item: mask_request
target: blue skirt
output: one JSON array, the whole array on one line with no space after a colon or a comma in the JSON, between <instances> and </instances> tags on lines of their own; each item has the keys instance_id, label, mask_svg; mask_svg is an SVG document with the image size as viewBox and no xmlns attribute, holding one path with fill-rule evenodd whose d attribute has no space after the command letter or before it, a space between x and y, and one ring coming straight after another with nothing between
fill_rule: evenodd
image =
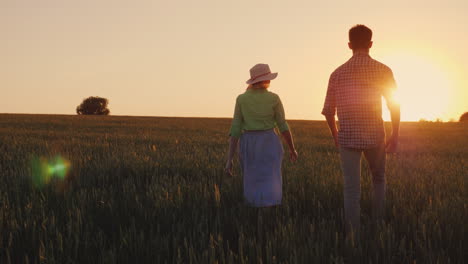
<instances>
[{"instance_id":1,"label":"blue skirt","mask_svg":"<svg viewBox=\"0 0 468 264\"><path fill-rule=\"evenodd\" d=\"M282 196L282 179L281 168L284 150L278 135L272 130L246 132L241 135L240 142L240 162L243 175L244 197L249 205L257 207L263 207L277 205L281 204Z\"/></svg>"}]
</instances>

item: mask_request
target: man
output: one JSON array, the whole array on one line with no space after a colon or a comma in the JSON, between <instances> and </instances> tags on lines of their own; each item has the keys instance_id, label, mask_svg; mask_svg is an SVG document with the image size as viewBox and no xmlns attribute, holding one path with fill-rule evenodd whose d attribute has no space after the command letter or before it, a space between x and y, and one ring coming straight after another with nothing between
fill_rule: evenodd
<instances>
[{"instance_id":1,"label":"man","mask_svg":"<svg viewBox=\"0 0 468 264\"><path fill-rule=\"evenodd\" d=\"M327 93L322 114L325 116L336 145L340 150L341 165L344 177L344 198L345 228L347 237L359 234L360 226L360 166L362 152L366 159L372 174L373 190L373 218L379 218L383 215L386 185L385 180L385 152L395 152L398 144L400 117L400 105L394 101L392 94L397 87L391 69L385 65L369 57L369 50L372 46L372 30L363 25L357 25L349 30L349 47L353 52L353 56L344 64L336 69L330 76ZM385 144L385 136L384 123L382 119L382 95L385 99L391 114L392 126L392 134ZM335 113L337 113L339 124L338 131L335 122Z\"/></svg>"}]
</instances>

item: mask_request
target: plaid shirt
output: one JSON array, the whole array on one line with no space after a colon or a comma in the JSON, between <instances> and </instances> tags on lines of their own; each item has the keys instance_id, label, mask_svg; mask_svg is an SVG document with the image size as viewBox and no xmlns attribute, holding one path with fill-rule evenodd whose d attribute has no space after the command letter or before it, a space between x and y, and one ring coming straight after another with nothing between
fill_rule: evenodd
<instances>
[{"instance_id":1,"label":"plaid shirt","mask_svg":"<svg viewBox=\"0 0 468 264\"><path fill-rule=\"evenodd\" d=\"M371 58L367 52L355 52L352 58L344 64L336 69L330 76L327 93L323 109L322 114L326 116L334 116L337 111L339 123L338 141L341 147L356 149L367 149L375 147L384 142L385 138L384 124L382 118L382 96L384 96L388 105L392 103L392 93L396 88L396 84L391 69L385 65Z\"/></svg>"}]
</instances>

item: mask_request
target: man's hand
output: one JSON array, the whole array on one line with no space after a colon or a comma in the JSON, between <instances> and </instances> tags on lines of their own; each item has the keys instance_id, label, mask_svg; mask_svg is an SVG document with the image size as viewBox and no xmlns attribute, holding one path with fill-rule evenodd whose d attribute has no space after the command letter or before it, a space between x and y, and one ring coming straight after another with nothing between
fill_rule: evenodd
<instances>
[{"instance_id":1,"label":"man's hand","mask_svg":"<svg viewBox=\"0 0 468 264\"><path fill-rule=\"evenodd\" d=\"M335 145L338 149L339 148L338 135L338 130L336 126L335 116L333 115L326 115L325 118L326 116L327 123L329 127L331 133L334 140Z\"/></svg>"},{"instance_id":2,"label":"man's hand","mask_svg":"<svg viewBox=\"0 0 468 264\"><path fill-rule=\"evenodd\" d=\"M392 134L392 136L387 140L386 145L386 152L389 153L396 153L398 148L398 135Z\"/></svg>"},{"instance_id":3,"label":"man's hand","mask_svg":"<svg viewBox=\"0 0 468 264\"><path fill-rule=\"evenodd\" d=\"M339 145L337 133L333 135L334 141L336 147L339 148Z\"/></svg>"},{"instance_id":4,"label":"man's hand","mask_svg":"<svg viewBox=\"0 0 468 264\"><path fill-rule=\"evenodd\" d=\"M391 103L389 105L387 100L391 116L392 124L392 133L391 137L387 140L386 145L386 152L389 153L395 153L397 152L398 144L399 133L400 123L400 108L399 104Z\"/></svg>"},{"instance_id":5,"label":"man's hand","mask_svg":"<svg viewBox=\"0 0 468 264\"><path fill-rule=\"evenodd\" d=\"M233 162L232 160L228 160L225 167L225 173L230 176L233 176Z\"/></svg>"},{"instance_id":6,"label":"man's hand","mask_svg":"<svg viewBox=\"0 0 468 264\"><path fill-rule=\"evenodd\" d=\"M290 153L290 161L292 162L296 162L298 157L298 154L296 150L294 149L295 150L291 150Z\"/></svg>"}]
</instances>

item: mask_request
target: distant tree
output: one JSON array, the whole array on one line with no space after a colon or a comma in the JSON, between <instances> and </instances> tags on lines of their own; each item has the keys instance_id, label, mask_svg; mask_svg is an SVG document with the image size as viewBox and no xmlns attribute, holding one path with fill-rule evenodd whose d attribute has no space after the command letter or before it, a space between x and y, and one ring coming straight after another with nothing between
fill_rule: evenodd
<instances>
[{"instance_id":1,"label":"distant tree","mask_svg":"<svg viewBox=\"0 0 468 264\"><path fill-rule=\"evenodd\" d=\"M468 122L468 112L466 112L463 114L462 115L459 120L461 122Z\"/></svg>"},{"instance_id":2,"label":"distant tree","mask_svg":"<svg viewBox=\"0 0 468 264\"><path fill-rule=\"evenodd\" d=\"M83 101L78 107L77 105L76 111L78 115L109 115L110 111L107 107L108 105L108 99L95 96L91 96L83 100Z\"/></svg>"}]
</instances>

